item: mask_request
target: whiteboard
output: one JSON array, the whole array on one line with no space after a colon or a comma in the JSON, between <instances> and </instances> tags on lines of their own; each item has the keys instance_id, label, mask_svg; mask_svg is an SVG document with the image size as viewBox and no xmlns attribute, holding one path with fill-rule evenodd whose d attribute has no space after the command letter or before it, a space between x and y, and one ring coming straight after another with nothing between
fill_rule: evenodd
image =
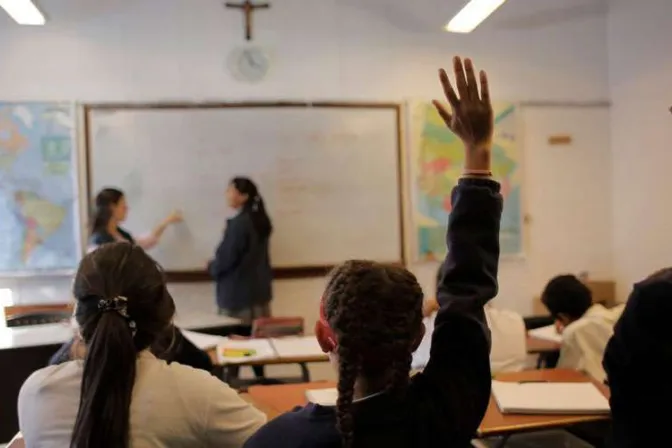
<instances>
[{"instance_id":1,"label":"whiteboard","mask_svg":"<svg viewBox=\"0 0 672 448\"><path fill-rule=\"evenodd\" d=\"M186 221L167 229L159 245L150 252L167 271L203 270L220 240L227 220L233 213L226 205L224 193L230 179L236 176L247 176L256 181L275 227L270 243L273 268L330 266L348 259L361 258L384 262L403 262L400 174L399 108L395 105L371 107L267 106L252 104L233 107L215 106L175 106L87 107L86 112L90 194L92 199L101 188L113 186L125 191L130 210L125 227L136 236L151 229L174 208L182 209Z\"/></svg>"}]
</instances>

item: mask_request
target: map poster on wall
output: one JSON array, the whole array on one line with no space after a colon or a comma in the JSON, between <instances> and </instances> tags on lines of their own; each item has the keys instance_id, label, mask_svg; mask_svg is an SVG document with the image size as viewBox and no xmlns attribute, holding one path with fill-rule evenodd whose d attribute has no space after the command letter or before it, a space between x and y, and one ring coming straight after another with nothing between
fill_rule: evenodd
<instances>
[{"instance_id":1,"label":"map poster on wall","mask_svg":"<svg viewBox=\"0 0 672 448\"><path fill-rule=\"evenodd\" d=\"M431 103L411 103L410 111L411 151L411 178L413 193L413 228L415 235L417 261L431 261L443 259L446 251L445 235L447 222L451 209L451 192L462 172L464 161L463 147L459 138L447 128ZM516 106L511 103L495 103L495 132L492 156L492 169L494 178L501 183L504 200L504 209L501 223L500 240L502 255L519 255L523 251L521 193L521 153L517 136L517 121Z\"/></svg>"},{"instance_id":2,"label":"map poster on wall","mask_svg":"<svg viewBox=\"0 0 672 448\"><path fill-rule=\"evenodd\" d=\"M55 273L71 271L76 267L81 255L80 231L78 213L77 153L73 130L75 118L73 105L66 103L46 103L38 102L12 103L0 102L0 276L7 276L51 272Z\"/></svg>"}]
</instances>

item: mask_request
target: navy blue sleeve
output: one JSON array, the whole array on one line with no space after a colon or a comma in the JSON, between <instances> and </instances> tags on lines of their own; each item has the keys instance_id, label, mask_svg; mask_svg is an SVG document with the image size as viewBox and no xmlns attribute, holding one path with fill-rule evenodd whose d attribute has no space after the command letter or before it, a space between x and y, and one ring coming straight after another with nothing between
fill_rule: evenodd
<instances>
[{"instance_id":1,"label":"navy blue sleeve","mask_svg":"<svg viewBox=\"0 0 672 448\"><path fill-rule=\"evenodd\" d=\"M497 277L499 254L499 230L503 205L499 184L489 179L461 179L452 193L452 210L448 221L447 240L448 252L441 270L440 280L437 286L437 300L440 307L436 317L429 360L419 382L429 387L427 395L437 401L438 408L452 407L451 418L456 418L465 431L470 427L475 431L487 407L491 386L491 377L489 356L490 340L483 306L498 293Z\"/></svg>"},{"instance_id":2,"label":"navy blue sleeve","mask_svg":"<svg viewBox=\"0 0 672 448\"><path fill-rule=\"evenodd\" d=\"M605 350L603 362L610 388L610 404L612 416L612 448L636 448L646 446L655 446L657 437L650 428L665 427L668 423L668 412L663 411L669 404L672 394L669 376L672 365L672 338L669 331L669 317L672 312L672 282L665 278L657 278L653 276L635 285Z\"/></svg>"},{"instance_id":3,"label":"navy blue sleeve","mask_svg":"<svg viewBox=\"0 0 672 448\"><path fill-rule=\"evenodd\" d=\"M229 220L221 242L216 250L215 257L208 265L208 270L213 279L225 277L239 265L245 253L250 235L250 231L247 220L241 218Z\"/></svg>"}]
</instances>

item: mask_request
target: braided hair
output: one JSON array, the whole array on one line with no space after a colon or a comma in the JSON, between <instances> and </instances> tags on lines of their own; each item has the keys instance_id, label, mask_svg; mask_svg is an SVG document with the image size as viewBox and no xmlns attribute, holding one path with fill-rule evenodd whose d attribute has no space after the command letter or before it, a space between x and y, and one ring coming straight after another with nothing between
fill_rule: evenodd
<instances>
[{"instance_id":1,"label":"braided hair","mask_svg":"<svg viewBox=\"0 0 672 448\"><path fill-rule=\"evenodd\" d=\"M352 407L355 384L359 377L377 390L363 391L369 393L384 391L403 396L408 385L414 345L421 331L423 292L415 276L404 268L367 261L353 260L340 265L332 272L324 297L325 316L336 337L338 344L336 349L339 360L339 370L337 412L337 424L343 439L343 446L347 448L352 446L354 438L354 426Z\"/></svg>"}]
</instances>

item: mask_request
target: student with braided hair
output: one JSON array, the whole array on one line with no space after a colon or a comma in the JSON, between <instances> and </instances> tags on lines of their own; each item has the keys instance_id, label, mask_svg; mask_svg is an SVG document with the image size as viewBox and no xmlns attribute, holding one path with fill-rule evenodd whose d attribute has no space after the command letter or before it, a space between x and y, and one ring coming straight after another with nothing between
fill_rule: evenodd
<instances>
[{"instance_id":1,"label":"student with braided hair","mask_svg":"<svg viewBox=\"0 0 672 448\"><path fill-rule=\"evenodd\" d=\"M493 116L485 72L480 73L480 95L472 62L455 57L454 66L459 99L444 70L440 71L440 79L452 110L451 114L436 101L435 106L448 127L461 138L465 146L465 172L452 194L453 209L448 222L447 243L450 247L437 289L438 309L429 362L422 373L409 377L412 354L419 345L425 330L422 323L423 294L414 275L402 268L365 261L348 261L334 270L322 298L316 337L338 371L338 398L335 408L312 403L273 420L248 440L246 448L427 447L468 447L485 413L490 398L491 374L489 357L490 341L484 311L485 304L496 295L499 252L499 229L502 207L499 184L490 179L490 152L493 129Z\"/></svg>"}]
</instances>

